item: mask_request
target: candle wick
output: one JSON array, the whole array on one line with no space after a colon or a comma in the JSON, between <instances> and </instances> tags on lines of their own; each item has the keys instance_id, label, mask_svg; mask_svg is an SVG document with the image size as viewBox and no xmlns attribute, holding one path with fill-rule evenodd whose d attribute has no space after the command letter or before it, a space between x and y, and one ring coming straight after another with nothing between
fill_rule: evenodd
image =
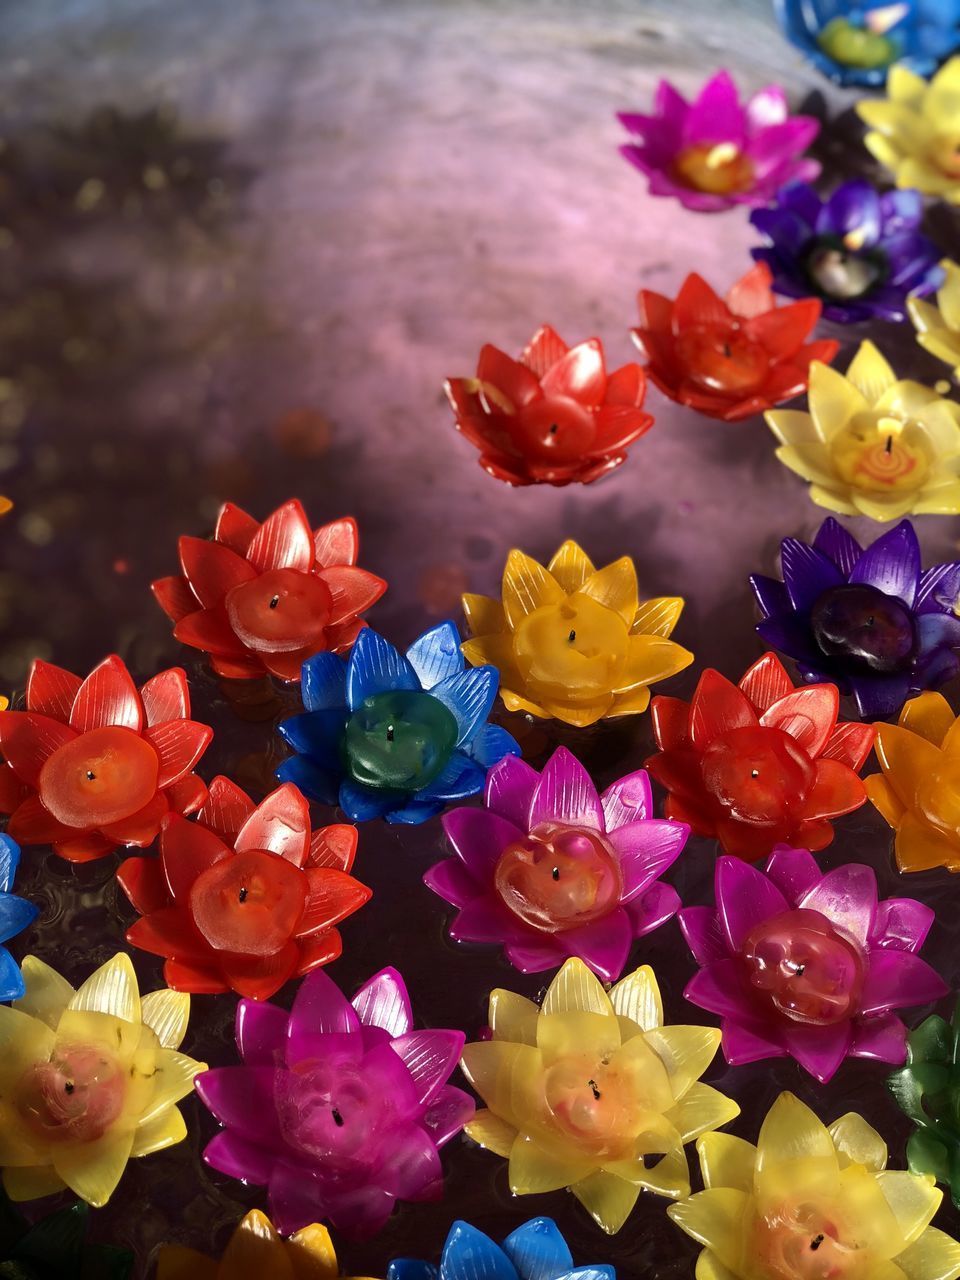
<instances>
[{"instance_id":1,"label":"candle wick","mask_svg":"<svg viewBox=\"0 0 960 1280\"><path fill-rule=\"evenodd\" d=\"M888 455L892 453L893 435L888 435L885 447L885 451Z\"/></svg>"},{"instance_id":2,"label":"candle wick","mask_svg":"<svg viewBox=\"0 0 960 1280\"><path fill-rule=\"evenodd\" d=\"M245 887L241 887L238 894L239 901L242 905L246 901L248 894L248 889Z\"/></svg>"},{"instance_id":3,"label":"candle wick","mask_svg":"<svg viewBox=\"0 0 960 1280\"><path fill-rule=\"evenodd\" d=\"M389 742L393 742L395 739L395 728L393 724L387 725L386 736L386 740Z\"/></svg>"},{"instance_id":4,"label":"candle wick","mask_svg":"<svg viewBox=\"0 0 960 1280\"><path fill-rule=\"evenodd\" d=\"M342 1127L344 1124L344 1119L338 1108L334 1107L331 1111L331 1115L334 1122L337 1127Z\"/></svg>"},{"instance_id":5,"label":"candle wick","mask_svg":"<svg viewBox=\"0 0 960 1280\"><path fill-rule=\"evenodd\" d=\"M280 597L278 595L274 595L269 602L269 608L274 609L278 607Z\"/></svg>"},{"instance_id":6,"label":"candle wick","mask_svg":"<svg viewBox=\"0 0 960 1280\"><path fill-rule=\"evenodd\" d=\"M732 354L731 348L729 342L723 342L723 354L727 359L731 358Z\"/></svg>"},{"instance_id":7,"label":"candle wick","mask_svg":"<svg viewBox=\"0 0 960 1280\"><path fill-rule=\"evenodd\" d=\"M72 1095L75 1090L75 1086L73 1082L67 1081L64 1085L64 1090L68 1095Z\"/></svg>"},{"instance_id":8,"label":"candle wick","mask_svg":"<svg viewBox=\"0 0 960 1280\"><path fill-rule=\"evenodd\" d=\"M601 1094L594 1080L592 1079L588 1081L588 1085L591 1089L595 1100L600 1100Z\"/></svg>"},{"instance_id":9,"label":"candle wick","mask_svg":"<svg viewBox=\"0 0 960 1280\"><path fill-rule=\"evenodd\" d=\"M755 779L760 776L760 771L757 769L753 769L751 772L751 778Z\"/></svg>"},{"instance_id":10,"label":"candle wick","mask_svg":"<svg viewBox=\"0 0 960 1280\"><path fill-rule=\"evenodd\" d=\"M568 635L568 643L573 644L576 639L576 629L571 629Z\"/></svg>"},{"instance_id":11,"label":"candle wick","mask_svg":"<svg viewBox=\"0 0 960 1280\"><path fill-rule=\"evenodd\" d=\"M825 1238L822 1232L812 1239L810 1247L812 1252L819 1249Z\"/></svg>"},{"instance_id":12,"label":"candle wick","mask_svg":"<svg viewBox=\"0 0 960 1280\"><path fill-rule=\"evenodd\" d=\"M549 434L554 435L558 433L559 428L559 424L554 423L549 426Z\"/></svg>"},{"instance_id":13,"label":"candle wick","mask_svg":"<svg viewBox=\"0 0 960 1280\"><path fill-rule=\"evenodd\" d=\"M555 866L552 870L551 874L554 881L559 881L560 877L560 872L559 867Z\"/></svg>"},{"instance_id":14,"label":"candle wick","mask_svg":"<svg viewBox=\"0 0 960 1280\"><path fill-rule=\"evenodd\" d=\"M88 780L95 780L96 774L91 770L86 771L86 776Z\"/></svg>"},{"instance_id":15,"label":"candle wick","mask_svg":"<svg viewBox=\"0 0 960 1280\"><path fill-rule=\"evenodd\" d=\"M795 964L794 969L794 976L798 977L802 977L805 971L805 964Z\"/></svg>"}]
</instances>

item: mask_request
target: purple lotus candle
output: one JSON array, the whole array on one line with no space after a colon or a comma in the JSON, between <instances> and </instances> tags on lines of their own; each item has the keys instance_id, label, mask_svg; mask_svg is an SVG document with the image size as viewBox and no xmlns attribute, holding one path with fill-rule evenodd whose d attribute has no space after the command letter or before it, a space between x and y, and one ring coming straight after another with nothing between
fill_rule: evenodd
<instances>
[{"instance_id":1,"label":"purple lotus candle","mask_svg":"<svg viewBox=\"0 0 960 1280\"><path fill-rule=\"evenodd\" d=\"M723 1051L729 1064L738 1065L772 1057L791 1056L822 1083L829 1081L847 1055L900 1064L906 1057L906 1027L893 1011L940 998L949 988L918 954L934 918L933 910L910 898L878 900L876 875L867 865L847 864L823 875L809 851L779 846L768 860L764 871L729 856L718 858L715 874L716 907L687 907L677 915L687 942L701 969L685 988L686 999L722 1017Z\"/></svg>"},{"instance_id":2,"label":"purple lotus candle","mask_svg":"<svg viewBox=\"0 0 960 1280\"><path fill-rule=\"evenodd\" d=\"M685 823L654 819L650 783L644 770L628 774L599 794L583 765L565 747L556 749L541 774L517 757L506 758L488 773L484 808L459 808L444 815L443 825L456 856L434 865L423 878L429 887L459 909L449 933L457 941L501 942L511 963L524 972L537 972L558 966L571 957L580 957L605 982L617 981L635 939L651 931L673 915L680 903L674 888L657 880L682 851L690 828Z\"/></svg>"},{"instance_id":3,"label":"purple lotus candle","mask_svg":"<svg viewBox=\"0 0 960 1280\"><path fill-rule=\"evenodd\" d=\"M353 1237L371 1236L385 1224L397 1200L429 1200L441 1195L443 1176L438 1150L474 1115L474 1101L447 1082L458 1061L466 1037L458 1030L415 1030L406 986L398 971L389 968L372 977L349 1002L321 970L302 981L290 1013L271 1004L240 1000L237 1012L237 1042L243 1065L206 1071L195 1083L199 1096L225 1128L204 1149L205 1163L231 1177L268 1188L271 1218L284 1236L322 1219Z\"/></svg>"}]
</instances>

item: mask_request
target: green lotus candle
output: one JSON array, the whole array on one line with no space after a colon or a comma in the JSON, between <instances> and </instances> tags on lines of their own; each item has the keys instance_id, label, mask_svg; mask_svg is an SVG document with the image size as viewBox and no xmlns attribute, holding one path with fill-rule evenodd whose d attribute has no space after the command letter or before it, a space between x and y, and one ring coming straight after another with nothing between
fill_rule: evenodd
<instances>
[{"instance_id":1,"label":"green lotus candle","mask_svg":"<svg viewBox=\"0 0 960 1280\"><path fill-rule=\"evenodd\" d=\"M954 1205L960 1208L960 998L949 1021L933 1014L909 1034L907 1065L888 1078L888 1086L902 1109L917 1127L908 1141L906 1154L910 1170L915 1173L931 1175L940 1183L949 1186Z\"/></svg>"}]
</instances>

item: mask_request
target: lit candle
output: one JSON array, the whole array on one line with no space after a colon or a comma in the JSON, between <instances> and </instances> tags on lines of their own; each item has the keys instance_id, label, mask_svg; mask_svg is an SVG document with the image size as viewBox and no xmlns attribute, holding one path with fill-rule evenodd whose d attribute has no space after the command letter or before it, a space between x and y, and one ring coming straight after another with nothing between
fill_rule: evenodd
<instances>
[{"instance_id":1,"label":"lit candle","mask_svg":"<svg viewBox=\"0 0 960 1280\"><path fill-rule=\"evenodd\" d=\"M348 718L343 744L343 756L350 775L356 781L375 788L413 792L425 787L437 777L449 760L457 742L458 723L445 705L424 691L396 690L371 696Z\"/></svg>"},{"instance_id":2,"label":"lit candle","mask_svg":"<svg viewBox=\"0 0 960 1280\"><path fill-rule=\"evenodd\" d=\"M867 69L886 67L893 62L897 54L896 44L884 35L853 24L844 18L838 17L828 23L819 34L818 43L825 53L842 65Z\"/></svg>"},{"instance_id":3,"label":"lit candle","mask_svg":"<svg viewBox=\"0 0 960 1280\"><path fill-rule=\"evenodd\" d=\"M676 155L673 167L675 177L683 184L693 189L713 194L724 195L751 189L754 181L754 170L751 161L732 141L716 143L706 143L685 148Z\"/></svg>"},{"instance_id":4,"label":"lit candle","mask_svg":"<svg viewBox=\"0 0 960 1280\"><path fill-rule=\"evenodd\" d=\"M814 910L797 909L768 918L754 927L742 944L741 953L751 987L771 1002L776 1010L795 1021L821 1026L831 1025L846 1020L858 1007L864 976L862 955L822 914Z\"/></svg>"},{"instance_id":5,"label":"lit candle","mask_svg":"<svg viewBox=\"0 0 960 1280\"><path fill-rule=\"evenodd\" d=\"M526 840L508 846L499 857L494 874L495 887L502 900L512 912L531 927L551 933L580 927L608 915L619 903L624 888L618 858L599 832L559 826L533 830Z\"/></svg>"},{"instance_id":6,"label":"lit candle","mask_svg":"<svg viewBox=\"0 0 960 1280\"><path fill-rule=\"evenodd\" d=\"M129 817L143 809L157 792L160 763L156 750L146 739L127 727L116 725L91 730L64 743L47 758L40 771L38 787L41 803L56 819L69 827L82 829L103 827Z\"/></svg>"}]
</instances>

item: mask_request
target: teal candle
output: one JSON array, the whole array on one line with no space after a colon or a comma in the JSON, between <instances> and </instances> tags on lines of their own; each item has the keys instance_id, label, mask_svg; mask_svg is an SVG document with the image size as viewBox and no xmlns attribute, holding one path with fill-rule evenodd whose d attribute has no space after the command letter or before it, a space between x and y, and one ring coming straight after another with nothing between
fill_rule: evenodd
<instances>
[{"instance_id":1,"label":"teal candle","mask_svg":"<svg viewBox=\"0 0 960 1280\"><path fill-rule=\"evenodd\" d=\"M403 690L381 693L368 698L347 722L343 746L344 761L349 774L356 781L375 788L414 792L426 786L440 774L455 748L458 734L457 721L445 705L425 692Z\"/></svg>"}]
</instances>

